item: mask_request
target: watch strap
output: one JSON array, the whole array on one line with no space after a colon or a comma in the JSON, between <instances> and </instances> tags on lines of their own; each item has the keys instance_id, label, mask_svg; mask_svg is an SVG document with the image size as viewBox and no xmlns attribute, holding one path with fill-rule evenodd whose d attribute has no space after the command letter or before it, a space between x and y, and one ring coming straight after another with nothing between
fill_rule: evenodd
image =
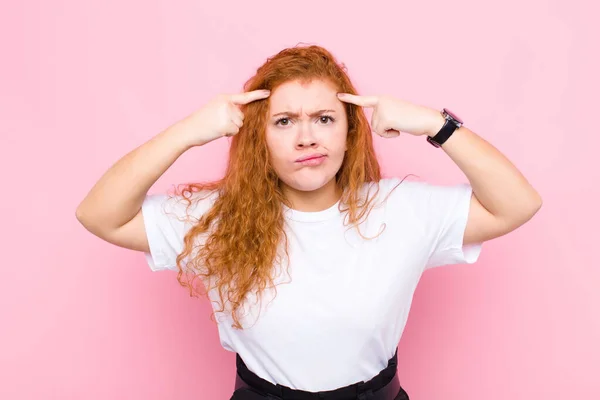
<instances>
[{"instance_id":1,"label":"watch strap","mask_svg":"<svg viewBox=\"0 0 600 400\"><path fill-rule=\"evenodd\" d=\"M435 147L441 147L448 139L454 132L458 127L445 113L441 113L445 116L445 122L443 126L437 134L432 137L427 136L427 141Z\"/></svg>"}]
</instances>

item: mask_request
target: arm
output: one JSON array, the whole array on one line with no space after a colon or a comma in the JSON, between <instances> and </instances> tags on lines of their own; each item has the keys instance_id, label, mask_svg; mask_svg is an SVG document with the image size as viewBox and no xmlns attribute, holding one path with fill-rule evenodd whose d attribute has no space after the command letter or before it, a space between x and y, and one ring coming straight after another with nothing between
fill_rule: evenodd
<instances>
[{"instance_id":1,"label":"arm","mask_svg":"<svg viewBox=\"0 0 600 400\"><path fill-rule=\"evenodd\" d=\"M480 243L503 235L517 228L529 220L540 208L542 204L541 196L537 193L513 164L493 146L463 125L443 144L442 148L463 172L467 177L473 190L467 225L463 239L464 244ZM396 137L403 131L416 136L426 135L433 137L443 127L445 120L439 111L388 96L361 96L338 92L338 98L342 101L365 107L374 107L371 125L376 133L383 137Z\"/></svg>"},{"instance_id":2,"label":"arm","mask_svg":"<svg viewBox=\"0 0 600 400\"><path fill-rule=\"evenodd\" d=\"M188 149L195 146L201 146L220 137L237 135L242 127L244 115L238 106L266 98L271 94L268 90L256 90L238 94L217 96L197 111L180 121L174 124L122 158L109 169L94 186L76 210L76 217L90 232L111 243L134 250L150 252L141 209L149 189L168 168Z\"/></svg>"},{"instance_id":3,"label":"arm","mask_svg":"<svg viewBox=\"0 0 600 400\"><path fill-rule=\"evenodd\" d=\"M463 172L467 177L473 189L473 193L468 221L464 237L464 244L482 242L506 234L524 224L541 208L542 202L541 197L520 172L504 155L489 143L463 125L443 144L442 148ZM432 137L440 130L444 123L444 119L438 111L433 110L431 128L425 133Z\"/></svg>"},{"instance_id":4,"label":"arm","mask_svg":"<svg viewBox=\"0 0 600 400\"><path fill-rule=\"evenodd\" d=\"M111 243L137 250L148 251L148 246L146 238L140 209L143 201L149 189L179 157L183 153L192 146L188 144L184 132L187 126L181 121L171 126L140 146L124 156L105 172L77 208L76 215L79 222L89 231L95 235Z\"/></svg>"}]
</instances>

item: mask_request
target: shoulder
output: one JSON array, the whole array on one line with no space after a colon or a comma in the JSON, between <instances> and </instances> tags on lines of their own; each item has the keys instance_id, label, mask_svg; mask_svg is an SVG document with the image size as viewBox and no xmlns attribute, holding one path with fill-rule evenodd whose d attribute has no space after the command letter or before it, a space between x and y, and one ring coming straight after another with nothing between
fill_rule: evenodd
<instances>
[{"instance_id":1,"label":"shoulder","mask_svg":"<svg viewBox=\"0 0 600 400\"><path fill-rule=\"evenodd\" d=\"M365 202L365 204L372 204L372 211L380 210L388 216L399 217L406 214L412 218L418 213L416 209L421 204L423 204L427 196L429 183L414 179L418 179L408 175L402 178L396 177L386 177L379 180L365 183L361 189L360 196Z\"/></svg>"},{"instance_id":2,"label":"shoulder","mask_svg":"<svg viewBox=\"0 0 600 400\"><path fill-rule=\"evenodd\" d=\"M404 200L408 201L417 200L428 194L432 186L430 183L407 176L402 178L396 177L390 177L382 178L378 183L372 183L373 187L378 186L378 197L385 200L391 198L395 201Z\"/></svg>"},{"instance_id":3,"label":"shoulder","mask_svg":"<svg viewBox=\"0 0 600 400\"><path fill-rule=\"evenodd\" d=\"M192 223L198 221L204 213L205 213L211 208L218 197L218 191L201 190L199 191L183 193L175 191L165 192L147 195L144 201L144 208L148 209L152 208L156 212L163 215L183 221Z\"/></svg>"},{"instance_id":4,"label":"shoulder","mask_svg":"<svg viewBox=\"0 0 600 400\"><path fill-rule=\"evenodd\" d=\"M406 203L410 203L413 207L429 207L434 206L440 203L453 203L469 196L472 189L469 183L445 184L437 184L423 180L420 178L402 178L393 177L381 179L380 184L383 193L396 201L402 201Z\"/></svg>"}]
</instances>

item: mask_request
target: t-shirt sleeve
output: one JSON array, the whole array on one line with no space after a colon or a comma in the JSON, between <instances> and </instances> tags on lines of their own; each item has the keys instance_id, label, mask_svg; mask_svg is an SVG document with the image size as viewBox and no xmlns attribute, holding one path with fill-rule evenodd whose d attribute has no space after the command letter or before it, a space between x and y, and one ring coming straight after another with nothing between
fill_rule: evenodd
<instances>
[{"instance_id":1,"label":"t-shirt sleeve","mask_svg":"<svg viewBox=\"0 0 600 400\"><path fill-rule=\"evenodd\" d=\"M188 201L183 197L160 193L158 194L146 195L142 205L142 213L150 252L144 253L146 261L152 271L171 270L178 271L176 261L177 255L183 251L185 235L193 225L210 206L213 200L212 196L194 200L188 209Z\"/></svg>"},{"instance_id":2,"label":"t-shirt sleeve","mask_svg":"<svg viewBox=\"0 0 600 400\"><path fill-rule=\"evenodd\" d=\"M144 253L147 262L151 270L155 271L164 270L177 270L176 257L183 249L183 238L186 232L186 222L182 219L186 216L181 214L180 201L165 194L155 194L146 196L142 205L142 213L150 252Z\"/></svg>"},{"instance_id":3,"label":"t-shirt sleeve","mask_svg":"<svg viewBox=\"0 0 600 400\"><path fill-rule=\"evenodd\" d=\"M426 229L426 235L430 241L430 254L425 266L425 269L446 265L459 264L463 263L472 264L477 261L482 249L482 243L463 245L463 241L469 215L472 192L472 187L467 183L451 185L437 185L421 182L418 190L422 190L421 197L422 201L417 206L421 217L425 219Z\"/></svg>"}]
</instances>

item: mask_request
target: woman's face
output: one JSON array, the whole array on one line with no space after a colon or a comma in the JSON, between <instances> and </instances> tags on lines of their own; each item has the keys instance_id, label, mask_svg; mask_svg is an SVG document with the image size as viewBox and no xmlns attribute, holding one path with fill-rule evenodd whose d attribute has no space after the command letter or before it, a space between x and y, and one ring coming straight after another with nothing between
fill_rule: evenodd
<instances>
[{"instance_id":1,"label":"woman's face","mask_svg":"<svg viewBox=\"0 0 600 400\"><path fill-rule=\"evenodd\" d=\"M269 114L267 119L266 140L272 165L282 182L289 187L298 191L312 191L322 188L333 179L341 166L345 155L348 123L344 104L336 97L337 89L327 81L314 79L309 83L302 84L298 81L287 82L277 87L269 97ZM312 160L301 161L307 158L312 158Z\"/></svg>"}]
</instances>

